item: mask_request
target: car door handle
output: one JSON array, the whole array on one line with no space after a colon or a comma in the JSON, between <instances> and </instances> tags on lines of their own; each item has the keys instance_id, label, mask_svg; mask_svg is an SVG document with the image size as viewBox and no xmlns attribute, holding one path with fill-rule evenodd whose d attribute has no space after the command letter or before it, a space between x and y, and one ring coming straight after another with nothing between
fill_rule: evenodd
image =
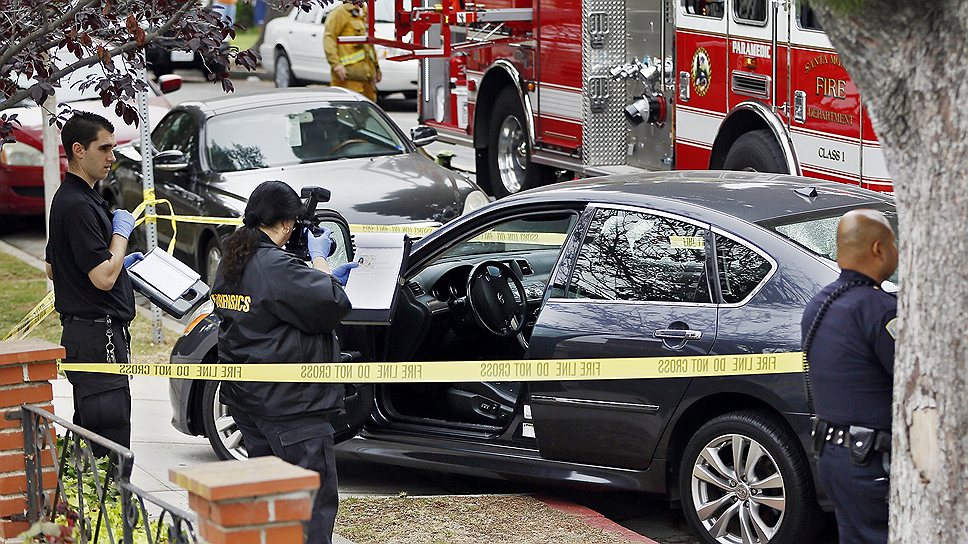
<instances>
[{"instance_id":1,"label":"car door handle","mask_svg":"<svg viewBox=\"0 0 968 544\"><path fill-rule=\"evenodd\" d=\"M661 329L653 331L653 338L683 340L698 340L702 338L702 332L694 330L674 329Z\"/></svg>"}]
</instances>

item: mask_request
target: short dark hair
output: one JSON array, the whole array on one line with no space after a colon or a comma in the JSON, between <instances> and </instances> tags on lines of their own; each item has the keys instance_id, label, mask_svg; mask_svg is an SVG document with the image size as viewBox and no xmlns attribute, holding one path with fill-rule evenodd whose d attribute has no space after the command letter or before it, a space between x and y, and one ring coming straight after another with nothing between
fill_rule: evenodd
<instances>
[{"instance_id":1,"label":"short dark hair","mask_svg":"<svg viewBox=\"0 0 968 544\"><path fill-rule=\"evenodd\" d=\"M98 132L103 129L113 134L115 129L112 123L102 116L93 113L81 111L76 111L73 115L64 125L61 131L62 144L67 158L70 163L74 159L72 147L74 143L79 143L86 149L90 144L97 139Z\"/></svg>"}]
</instances>

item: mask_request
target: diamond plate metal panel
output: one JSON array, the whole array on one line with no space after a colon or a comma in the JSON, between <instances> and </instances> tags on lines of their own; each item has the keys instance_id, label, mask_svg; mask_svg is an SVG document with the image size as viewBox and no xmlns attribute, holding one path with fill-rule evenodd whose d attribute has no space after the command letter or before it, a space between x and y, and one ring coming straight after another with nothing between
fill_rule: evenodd
<instances>
[{"instance_id":1,"label":"diamond plate metal panel","mask_svg":"<svg viewBox=\"0 0 968 544\"><path fill-rule=\"evenodd\" d=\"M627 57L626 49L627 37L625 0L582 0L583 31L582 49L583 71L583 93L582 102L583 120L583 161L586 166L625 164L628 151L627 145L629 131L623 111L628 99L625 81L611 79L608 72L611 67L624 63Z\"/></svg>"}]
</instances>

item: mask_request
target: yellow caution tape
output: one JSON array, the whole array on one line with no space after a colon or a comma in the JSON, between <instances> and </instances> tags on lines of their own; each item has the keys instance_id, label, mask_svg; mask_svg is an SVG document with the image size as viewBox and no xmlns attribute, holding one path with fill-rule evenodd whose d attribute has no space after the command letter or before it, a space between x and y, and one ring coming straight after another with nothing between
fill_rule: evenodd
<instances>
[{"instance_id":1,"label":"yellow caution tape","mask_svg":"<svg viewBox=\"0 0 968 544\"><path fill-rule=\"evenodd\" d=\"M21 339L29 335L54 309L54 292L50 291L24 318L7 333L3 337L0 341L5 341L11 339Z\"/></svg>"},{"instance_id":2,"label":"yellow caution tape","mask_svg":"<svg viewBox=\"0 0 968 544\"><path fill-rule=\"evenodd\" d=\"M462 382L489 381L559 381L718 377L745 375L760 375L802 372L802 354L798 352L760 354L668 357L471 361L392 362L238 364L120 364L98 363L60 363L60 370L210 380L274 382L375 383Z\"/></svg>"}]
</instances>

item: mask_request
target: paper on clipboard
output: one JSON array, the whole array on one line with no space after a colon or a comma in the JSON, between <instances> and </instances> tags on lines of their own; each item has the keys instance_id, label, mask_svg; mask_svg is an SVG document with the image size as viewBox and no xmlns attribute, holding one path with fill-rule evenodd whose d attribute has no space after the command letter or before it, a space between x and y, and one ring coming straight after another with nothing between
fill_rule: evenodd
<instances>
[{"instance_id":1,"label":"paper on clipboard","mask_svg":"<svg viewBox=\"0 0 968 544\"><path fill-rule=\"evenodd\" d=\"M352 270L345 290L354 310L390 310L394 298L398 277L401 271L405 247L405 235L397 233L359 233L354 235L356 253L355 260L360 265Z\"/></svg>"},{"instance_id":2,"label":"paper on clipboard","mask_svg":"<svg viewBox=\"0 0 968 544\"><path fill-rule=\"evenodd\" d=\"M135 274L171 300L177 300L200 279L199 274L161 249L156 247L146 254L144 258L128 268L129 274Z\"/></svg>"}]
</instances>

